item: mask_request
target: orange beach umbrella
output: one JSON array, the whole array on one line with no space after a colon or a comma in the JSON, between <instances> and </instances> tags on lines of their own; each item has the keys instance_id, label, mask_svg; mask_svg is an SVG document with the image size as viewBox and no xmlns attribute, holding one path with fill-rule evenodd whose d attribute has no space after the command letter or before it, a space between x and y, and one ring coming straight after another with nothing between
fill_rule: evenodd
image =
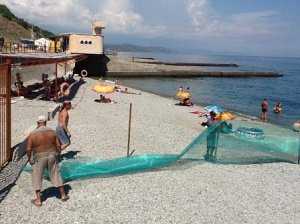
<instances>
[{"instance_id":1,"label":"orange beach umbrella","mask_svg":"<svg viewBox=\"0 0 300 224\"><path fill-rule=\"evenodd\" d=\"M97 84L96 85L92 87L92 90L97 93L102 94L109 94L115 92L115 90L114 86L110 86Z\"/></svg>"},{"instance_id":2,"label":"orange beach umbrella","mask_svg":"<svg viewBox=\"0 0 300 224\"><path fill-rule=\"evenodd\" d=\"M221 121L226 121L233 120L237 117L236 116L229 112L224 112L220 113L217 117L217 119Z\"/></svg>"},{"instance_id":3,"label":"orange beach umbrella","mask_svg":"<svg viewBox=\"0 0 300 224\"><path fill-rule=\"evenodd\" d=\"M191 93L186 91L178 91L176 95L177 98L180 99L186 99L191 98Z\"/></svg>"}]
</instances>

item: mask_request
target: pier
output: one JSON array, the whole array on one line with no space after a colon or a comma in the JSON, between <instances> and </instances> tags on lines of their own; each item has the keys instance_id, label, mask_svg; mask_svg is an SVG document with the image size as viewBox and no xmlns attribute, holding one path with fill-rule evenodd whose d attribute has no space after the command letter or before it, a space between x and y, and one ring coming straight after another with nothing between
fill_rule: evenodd
<instances>
[{"instance_id":1,"label":"pier","mask_svg":"<svg viewBox=\"0 0 300 224\"><path fill-rule=\"evenodd\" d=\"M180 66L184 66L201 67L239 67L239 65L238 64L230 63L196 63L178 62L171 62L153 61L138 61L138 63L152 64L159 65L163 65Z\"/></svg>"},{"instance_id":2,"label":"pier","mask_svg":"<svg viewBox=\"0 0 300 224\"><path fill-rule=\"evenodd\" d=\"M199 78L203 77L220 78L269 78L276 78L281 77L284 75L278 73L272 72L233 72L205 71L160 71L138 72L134 71L130 72L130 71L123 72L117 71L119 72L109 72L107 73L107 77L112 78L110 77L117 78Z\"/></svg>"},{"instance_id":3,"label":"pier","mask_svg":"<svg viewBox=\"0 0 300 224\"><path fill-rule=\"evenodd\" d=\"M276 78L284 76L277 72L269 71L216 71L208 70L204 67L207 66L218 67L218 70L222 67L238 67L238 64L225 64L203 63L172 63L162 62L148 58L124 58L116 56L109 56L109 62L107 65L107 69L106 76L109 78L199 78L203 77L224 78Z\"/></svg>"}]
</instances>

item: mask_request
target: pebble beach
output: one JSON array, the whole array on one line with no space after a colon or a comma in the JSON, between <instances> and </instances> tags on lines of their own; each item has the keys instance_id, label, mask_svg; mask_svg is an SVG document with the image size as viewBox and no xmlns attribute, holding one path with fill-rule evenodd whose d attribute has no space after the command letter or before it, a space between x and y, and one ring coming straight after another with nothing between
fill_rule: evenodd
<instances>
[{"instance_id":1,"label":"pebble beach","mask_svg":"<svg viewBox=\"0 0 300 224\"><path fill-rule=\"evenodd\" d=\"M300 174L298 165L286 163L258 164L250 165L220 165L203 162L192 162L153 171L121 176L83 180L66 183L66 188L69 192L70 200L66 202L62 202L56 198L57 192L51 188L51 183L44 180L44 194L48 197L41 208L37 208L29 202L34 196L31 183L31 174L22 172L16 184L7 196L0 204L0 223L118 223L276 223L280 224L284 223L295 224L300 222ZM200 125L203 120L190 112L197 110L202 111L203 107L197 106L190 108L175 106L176 100L129 88L129 91L142 94L127 94L115 93L108 96L118 103L114 104L98 104L93 101L99 96L91 90L91 86L98 81L91 79L86 79L86 83L81 86L73 101L74 108L70 113L70 129L72 136L72 145L65 151L80 157L96 158L106 160L126 156L129 104L133 103L131 143L131 150L135 150L135 155L141 155L147 153L166 153L177 154L197 136L204 128ZM23 140L39 115L47 113L56 104L37 100L16 99L16 103L12 104L13 135L13 144L17 144ZM51 128L56 126L56 118L48 123Z\"/></svg>"}]
</instances>

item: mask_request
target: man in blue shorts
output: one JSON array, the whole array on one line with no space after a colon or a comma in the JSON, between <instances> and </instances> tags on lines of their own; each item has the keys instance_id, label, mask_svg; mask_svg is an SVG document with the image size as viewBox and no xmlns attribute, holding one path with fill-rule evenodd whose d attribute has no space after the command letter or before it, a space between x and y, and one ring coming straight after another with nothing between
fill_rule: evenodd
<instances>
[{"instance_id":1,"label":"man in blue shorts","mask_svg":"<svg viewBox=\"0 0 300 224\"><path fill-rule=\"evenodd\" d=\"M59 140L61 144L61 151L62 151L68 147L71 143L70 137L71 137L68 127L69 121L69 112L68 112L72 107L72 105L70 101L65 101L63 104L58 116L58 125L56 128L56 132Z\"/></svg>"}]
</instances>

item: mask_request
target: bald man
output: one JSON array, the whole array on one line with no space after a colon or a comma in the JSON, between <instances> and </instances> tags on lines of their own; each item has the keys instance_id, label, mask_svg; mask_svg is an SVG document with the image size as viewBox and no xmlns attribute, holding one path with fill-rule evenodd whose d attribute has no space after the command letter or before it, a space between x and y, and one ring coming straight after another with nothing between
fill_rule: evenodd
<instances>
[{"instance_id":1,"label":"bald man","mask_svg":"<svg viewBox=\"0 0 300 224\"><path fill-rule=\"evenodd\" d=\"M35 206L39 207L43 205L42 204L41 194L43 174L46 169L49 171L49 175L52 183L59 189L61 196L61 200L65 201L69 199L64 190L63 182L59 172L58 157L60 153L61 149L60 143L56 135L55 131L47 127L47 121L45 116L39 116L37 123L37 128L29 135L27 143L27 154L29 163L31 164L33 169L32 178L33 187L35 191L36 197L32 202Z\"/></svg>"}]
</instances>

